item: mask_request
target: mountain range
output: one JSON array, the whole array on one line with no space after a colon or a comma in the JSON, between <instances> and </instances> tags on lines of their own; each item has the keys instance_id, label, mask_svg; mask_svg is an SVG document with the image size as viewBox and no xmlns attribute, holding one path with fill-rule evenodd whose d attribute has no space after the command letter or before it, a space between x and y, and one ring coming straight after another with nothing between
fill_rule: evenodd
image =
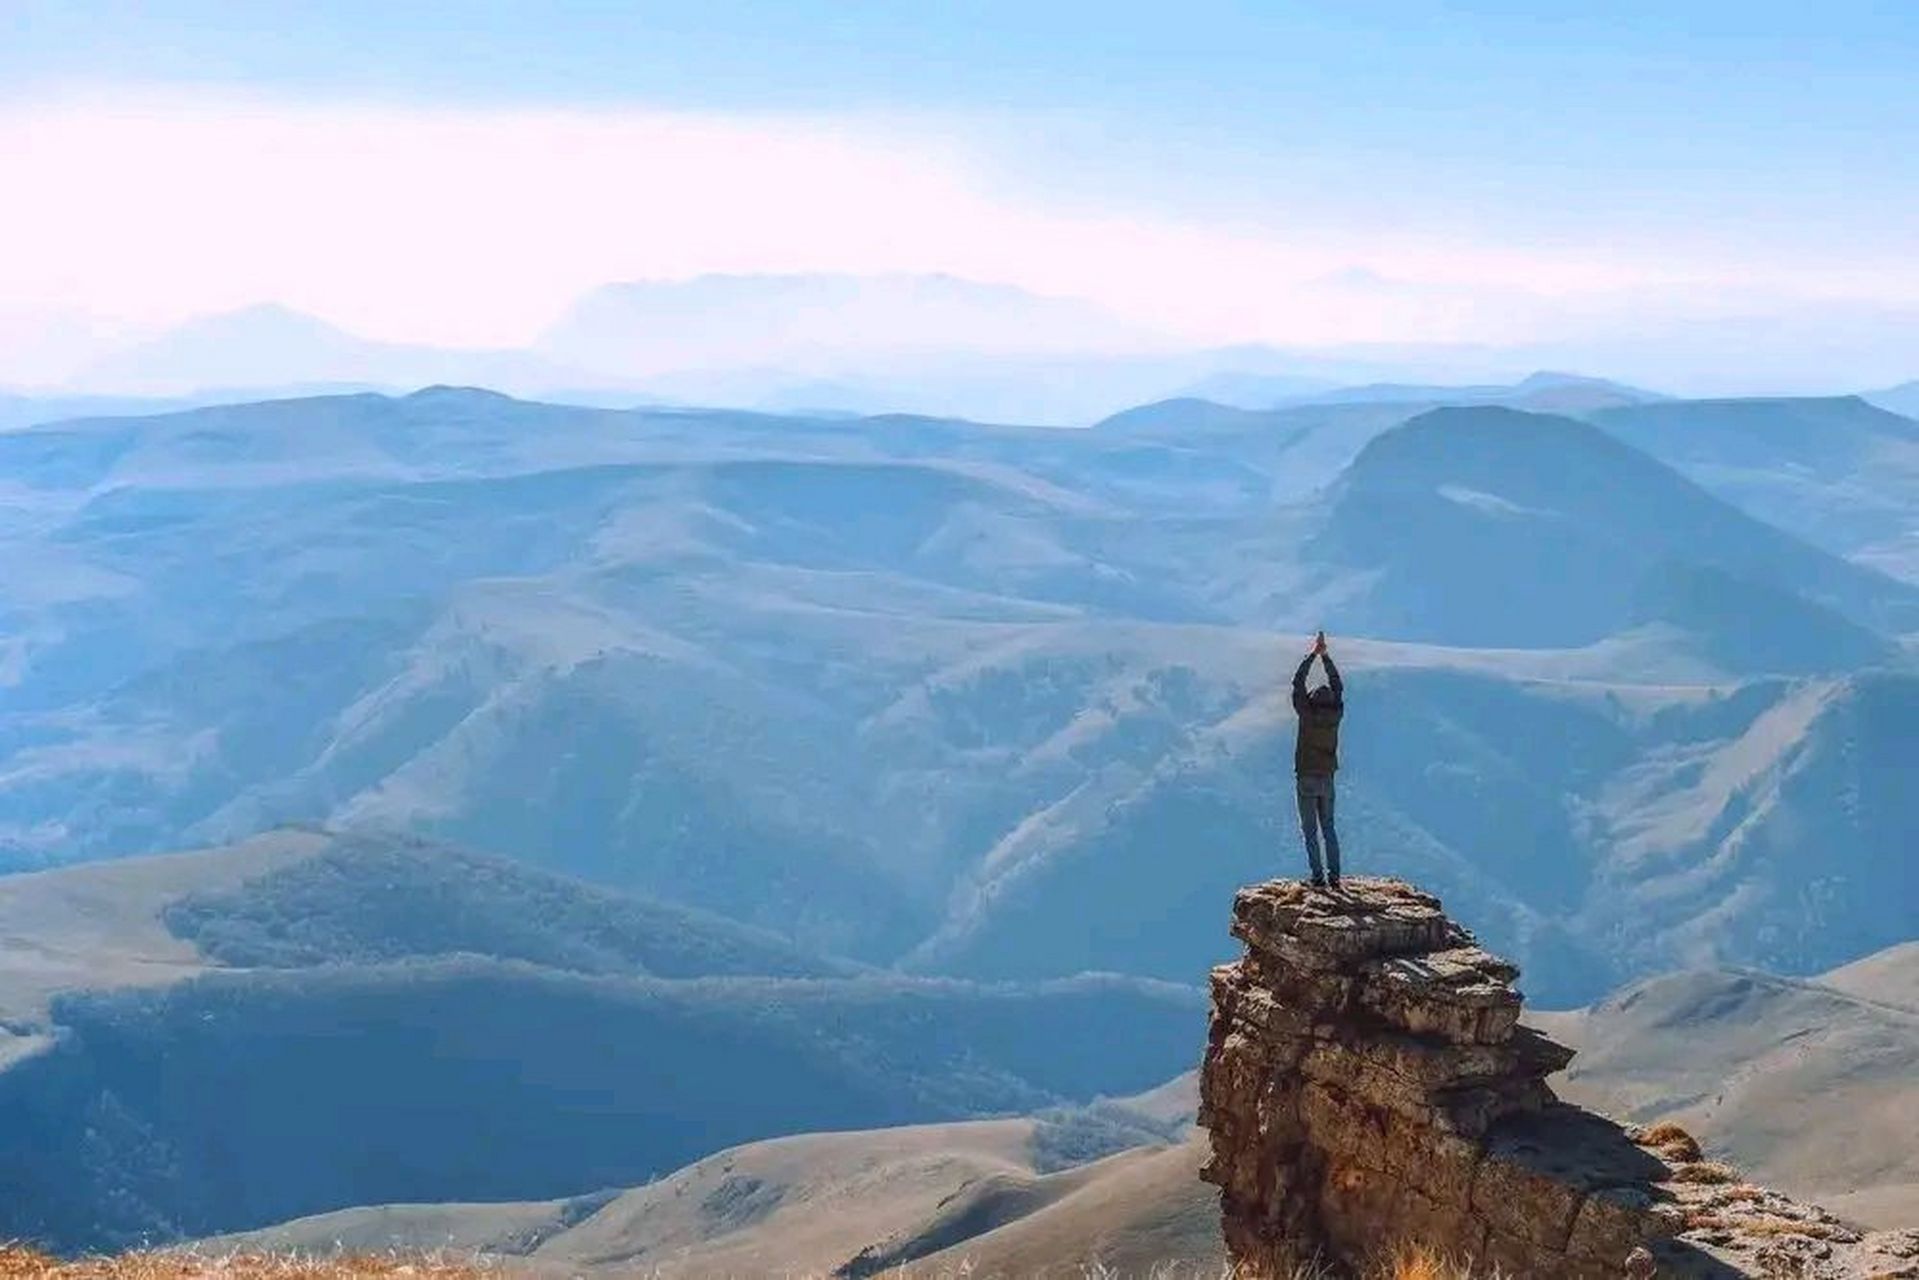
<instances>
[{"instance_id":1,"label":"mountain range","mask_svg":"<svg viewBox=\"0 0 1919 1280\"><path fill-rule=\"evenodd\" d=\"M1810 978L1914 938L1919 591L1871 550L1919 520L1895 468L1907 421L1853 402L1650 402L1571 417L1491 404L1335 403L1256 411L1175 399L1071 431L921 417L582 407L439 386L69 421L0 432L0 556L0 888L3 1123L30 1138L0 1173L12 1231L76 1245L242 1229L350 1205L403 1201L569 1201L784 1134L1038 1113L1141 1090L1190 1066L1207 966L1227 957L1222 908L1238 885L1295 868L1286 683L1310 633L1325 626L1349 680L1340 815L1351 865L1426 883L1526 972L1534 1001L1571 1006L1675 968ZM1829 446L1874 459L1882 522L1849 542L1855 488L1790 462L1784 423L1838 423ZM1106 1178L1015 1163L1010 1203L1071 1203ZM1736 481L1745 454L1798 478L1789 504ZM278 1124L313 1153L288 1170L269 1139ZM914 1208L880 1236L918 1239ZM484 1134L461 1117L508 1116Z\"/></svg>"},{"instance_id":2,"label":"mountain range","mask_svg":"<svg viewBox=\"0 0 1919 1280\"><path fill-rule=\"evenodd\" d=\"M1500 404L1527 410L1578 414L1660 400L1659 394L1609 379L1546 371L1568 358L1591 361L1595 353L1423 344L1277 348L1258 344L1209 347L1155 332L1087 302L943 275L798 273L716 275L607 284L589 291L516 347L456 348L370 339L272 302L189 319L171 329L117 340L72 371L48 369L33 395L0 396L0 423L53 420L85 397L224 403L335 391L405 392L440 383L482 386L548 400L619 407L647 403L698 404L784 413L912 414L1080 426L1137 404L1170 397L1202 398L1251 409L1318 404ZM1894 411L1916 412L1909 387L1870 393ZM36 408L21 398L60 402Z\"/></svg>"},{"instance_id":3,"label":"mountain range","mask_svg":"<svg viewBox=\"0 0 1919 1280\"><path fill-rule=\"evenodd\" d=\"M1084 433L895 417L862 420L548 406L447 388L404 397L332 397L58 425L0 436L0 463L17 488L0 534L13 569L0 696L0 852L15 867L224 841L288 821L418 831L771 928L812 949L929 972L1031 978L1105 967L1183 981L1214 956L1217 897L1287 854L1284 685L1297 635L1328 625L1355 675L1349 815L1358 842L1441 882L1540 974L1546 999L1579 1000L1659 966L1714 958L1818 970L1910 935L1910 913L1866 873L1896 875L1914 814L1896 782L1913 745L1896 728L1914 693L1902 638L1919 626L1919 590L1764 524L1589 423L1489 406L1432 411L1391 429L1350 405L1286 411L1182 433L1138 415ZM1827 809L1854 848L1839 879L1790 855L1798 824ZM1104 909L1061 930L1089 885ZM1205 856L1167 856L1192 831L1206 831Z\"/></svg>"},{"instance_id":4,"label":"mountain range","mask_svg":"<svg viewBox=\"0 0 1919 1280\"><path fill-rule=\"evenodd\" d=\"M1191 1072L1139 1091L1185 1066L1204 1003L1197 990L1119 979L995 986L902 979L818 956L734 923L418 839L286 830L222 848L14 876L0 883L0 1012L12 1037L0 1054L0 1110L19 1139L0 1162L7 1231L73 1249L239 1228L218 1249L474 1249L508 1257L531 1274L752 1271L777 1263L851 1275L962 1264L1023 1271L1099 1259L1111 1267L1217 1263L1216 1205L1198 1181ZM1533 1018L1582 1050L1559 1090L1637 1121L1677 1120L1756 1177L1881 1225L1908 1219L1916 1202L1909 1130L1919 952L1906 943L1807 981L1726 968L1693 969L1634 984L1587 1009Z\"/></svg>"}]
</instances>

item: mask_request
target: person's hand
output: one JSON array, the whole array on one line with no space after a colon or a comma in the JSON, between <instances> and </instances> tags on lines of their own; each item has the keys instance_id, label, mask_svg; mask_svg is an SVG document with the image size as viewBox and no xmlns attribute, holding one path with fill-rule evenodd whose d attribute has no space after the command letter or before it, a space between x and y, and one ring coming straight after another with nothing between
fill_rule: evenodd
<instances>
[{"instance_id":1,"label":"person's hand","mask_svg":"<svg viewBox=\"0 0 1919 1280\"><path fill-rule=\"evenodd\" d=\"M1312 652L1315 654L1324 654L1328 648L1325 634L1323 630L1317 633Z\"/></svg>"}]
</instances>

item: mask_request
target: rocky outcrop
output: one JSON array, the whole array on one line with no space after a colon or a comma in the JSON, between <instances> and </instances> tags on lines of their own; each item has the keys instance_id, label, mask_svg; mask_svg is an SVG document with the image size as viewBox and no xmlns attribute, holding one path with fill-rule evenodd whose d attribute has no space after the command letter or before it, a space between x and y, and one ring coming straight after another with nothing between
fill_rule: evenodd
<instances>
[{"instance_id":1,"label":"rocky outcrop","mask_svg":"<svg viewBox=\"0 0 1919 1280\"><path fill-rule=\"evenodd\" d=\"M1919 1277L1919 1232L1861 1233L1825 1212L1743 1183L1670 1126L1641 1133L1556 1099L1545 1079L1570 1061L1573 1052L1521 1024L1516 967L1480 948L1471 934L1446 917L1437 899L1398 880L1354 878L1336 892L1276 881L1240 891L1231 930L1247 947L1242 959L1214 970L1211 1033L1201 1084L1201 1123L1210 1131L1212 1155L1201 1176L1219 1186L1226 1245L1243 1275L1282 1276L1295 1261L1314 1256L1353 1269L1403 1243L1419 1243L1509 1277L1718 1276Z\"/></svg>"}]
</instances>

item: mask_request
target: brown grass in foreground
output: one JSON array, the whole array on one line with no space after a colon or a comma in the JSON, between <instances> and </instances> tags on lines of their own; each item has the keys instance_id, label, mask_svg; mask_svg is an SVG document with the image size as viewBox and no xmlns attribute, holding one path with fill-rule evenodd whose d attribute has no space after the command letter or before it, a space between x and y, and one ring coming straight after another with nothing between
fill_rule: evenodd
<instances>
[{"instance_id":1,"label":"brown grass in foreground","mask_svg":"<svg viewBox=\"0 0 1919 1280\"><path fill-rule=\"evenodd\" d=\"M26 1246L0 1246L0 1280L401 1280L479 1280L482 1276L497 1279L499 1274L465 1259L393 1254L347 1254L319 1257L290 1254L212 1254L190 1250L164 1250L60 1261Z\"/></svg>"},{"instance_id":2,"label":"brown grass in foreground","mask_svg":"<svg viewBox=\"0 0 1919 1280\"><path fill-rule=\"evenodd\" d=\"M508 1273L485 1263L452 1256L388 1254L345 1254L321 1256L292 1254L210 1253L192 1249L144 1251L114 1256L61 1260L22 1245L0 1245L0 1280L506 1280ZM1497 1272L1476 1273L1435 1251L1419 1246L1403 1246L1368 1273L1366 1280L1504 1280ZM1279 1280L1330 1280L1334 1272L1319 1264L1303 1264ZM1096 1263L1082 1271L1086 1280L1122 1280L1118 1273ZM1145 1280L1180 1280L1178 1267L1156 1268ZM1203 1280L1254 1280L1229 1268Z\"/></svg>"},{"instance_id":3,"label":"brown grass in foreground","mask_svg":"<svg viewBox=\"0 0 1919 1280\"><path fill-rule=\"evenodd\" d=\"M1467 1267L1447 1256L1422 1245L1404 1245L1394 1251L1378 1274L1378 1280L1502 1280L1497 1272L1474 1273Z\"/></svg>"},{"instance_id":4,"label":"brown grass in foreground","mask_svg":"<svg viewBox=\"0 0 1919 1280\"><path fill-rule=\"evenodd\" d=\"M1409 1244L1400 1246L1365 1269L1358 1280L1510 1280L1498 1270L1476 1271L1446 1254L1421 1245ZM1217 1271L1185 1271L1176 1266L1162 1265L1145 1274L1142 1280L1336 1280L1349 1274L1317 1260L1295 1264L1281 1273L1271 1275L1248 1273L1229 1266ZM1110 1267L1095 1264L1082 1269L1082 1280L1129 1280Z\"/></svg>"},{"instance_id":5,"label":"brown grass in foreground","mask_svg":"<svg viewBox=\"0 0 1919 1280\"><path fill-rule=\"evenodd\" d=\"M1682 1165L1672 1173L1670 1180L1675 1183L1698 1185L1721 1185L1738 1183L1740 1179L1737 1171L1722 1163L1706 1161Z\"/></svg>"}]
</instances>

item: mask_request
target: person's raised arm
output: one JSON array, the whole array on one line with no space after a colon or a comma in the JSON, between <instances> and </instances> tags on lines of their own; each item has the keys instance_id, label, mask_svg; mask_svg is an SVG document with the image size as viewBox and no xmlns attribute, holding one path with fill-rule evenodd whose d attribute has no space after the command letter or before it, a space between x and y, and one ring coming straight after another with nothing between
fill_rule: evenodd
<instances>
[{"instance_id":1,"label":"person's raised arm","mask_svg":"<svg viewBox=\"0 0 1919 1280\"><path fill-rule=\"evenodd\" d=\"M1317 651L1308 653L1298 666L1292 679L1292 703L1296 712L1303 712L1308 703L1308 699L1305 681Z\"/></svg>"},{"instance_id":2,"label":"person's raised arm","mask_svg":"<svg viewBox=\"0 0 1919 1280\"><path fill-rule=\"evenodd\" d=\"M1343 702L1343 682L1337 667L1328 650L1322 649L1320 653L1320 658L1326 672L1329 685L1335 697Z\"/></svg>"}]
</instances>

